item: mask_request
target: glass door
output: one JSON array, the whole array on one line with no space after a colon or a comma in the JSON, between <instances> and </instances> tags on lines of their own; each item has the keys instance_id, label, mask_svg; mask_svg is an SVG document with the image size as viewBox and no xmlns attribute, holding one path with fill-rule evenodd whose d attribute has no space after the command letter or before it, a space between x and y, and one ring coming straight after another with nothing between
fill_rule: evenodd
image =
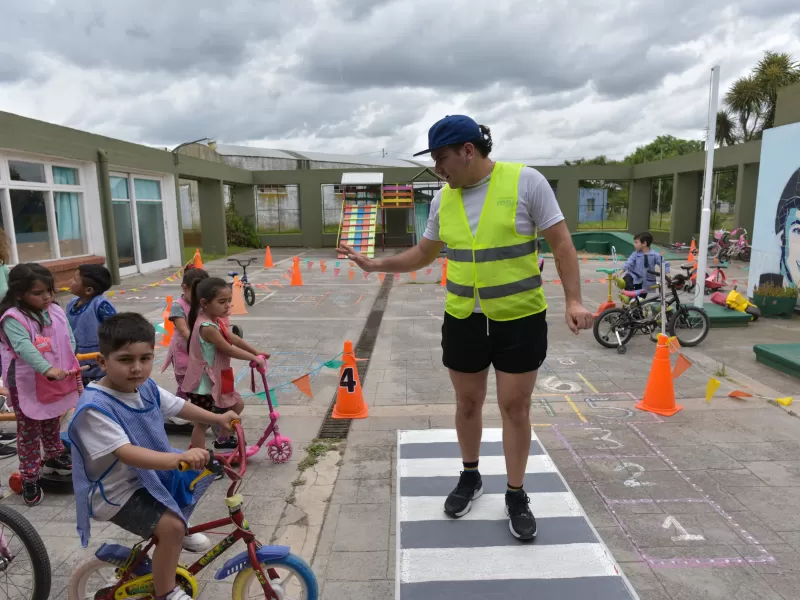
<instances>
[{"instance_id":1,"label":"glass door","mask_svg":"<svg viewBox=\"0 0 800 600\"><path fill-rule=\"evenodd\" d=\"M164 214L160 180L125 174L112 174L110 177L114 223L117 236L117 247L121 277L139 272L150 271L169 266L166 243L166 225Z\"/></svg>"}]
</instances>

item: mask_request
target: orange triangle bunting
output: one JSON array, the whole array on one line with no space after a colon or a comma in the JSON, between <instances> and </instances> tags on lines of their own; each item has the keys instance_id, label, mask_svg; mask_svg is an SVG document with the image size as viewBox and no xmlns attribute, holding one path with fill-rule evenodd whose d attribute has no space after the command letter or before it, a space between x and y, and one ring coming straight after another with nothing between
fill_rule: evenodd
<instances>
[{"instance_id":1,"label":"orange triangle bunting","mask_svg":"<svg viewBox=\"0 0 800 600\"><path fill-rule=\"evenodd\" d=\"M299 378L292 381L292 383L297 389L310 398L313 398L312 389L311 391L310 379L308 373Z\"/></svg>"},{"instance_id":2,"label":"orange triangle bunting","mask_svg":"<svg viewBox=\"0 0 800 600\"><path fill-rule=\"evenodd\" d=\"M673 371L673 377L678 378L693 365L682 353L679 353L678 358Z\"/></svg>"}]
</instances>

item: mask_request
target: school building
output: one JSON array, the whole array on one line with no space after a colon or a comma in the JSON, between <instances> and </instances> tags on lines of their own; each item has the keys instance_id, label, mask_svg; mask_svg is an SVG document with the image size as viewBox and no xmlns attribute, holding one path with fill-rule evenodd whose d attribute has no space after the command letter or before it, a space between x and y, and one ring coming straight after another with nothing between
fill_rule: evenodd
<instances>
[{"instance_id":1,"label":"school building","mask_svg":"<svg viewBox=\"0 0 800 600\"><path fill-rule=\"evenodd\" d=\"M206 253L226 254L226 203L230 203L239 215L253 219L264 245L296 247L331 247L336 245L341 217L341 184L344 173L373 172L385 184L412 186L415 204L425 204L441 184L425 164L411 161L197 143L183 145L174 152L101 136L0 111L0 224L7 234L10 248L9 263L40 261L55 273L59 282L67 281L78 264L88 262L106 263L117 283L121 277L182 265L184 240ZM587 218L596 227L633 232L654 229L657 241L687 241L698 232L705 154L700 153L636 165L536 166L552 184L571 231L578 231ZM714 168L735 173L736 197L719 208L733 226L743 226L752 232L761 152L760 140L717 149ZM408 245L421 227L411 211L388 211L384 229L388 245ZM775 126L800 122L800 84L780 91ZM616 182L608 194L582 192L590 183L600 180ZM624 207L614 206L616 188L627 190ZM603 212L619 211L605 223Z\"/></svg>"}]
</instances>

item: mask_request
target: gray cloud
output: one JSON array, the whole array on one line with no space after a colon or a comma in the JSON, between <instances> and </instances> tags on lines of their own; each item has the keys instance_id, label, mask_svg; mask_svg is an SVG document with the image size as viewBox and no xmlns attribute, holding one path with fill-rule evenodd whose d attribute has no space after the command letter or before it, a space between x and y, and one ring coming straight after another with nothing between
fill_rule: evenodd
<instances>
[{"instance_id":1,"label":"gray cloud","mask_svg":"<svg viewBox=\"0 0 800 600\"><path fill-rule=\"evenodd\" d=\"M642 0L620 7L591 0L562 1L494 0L489 6L469 0L233 0L222 7L217 0L194 0L191 4L156 0L74 0L67 2L33 0L4 7L5 36L0 38L0 109L157 146L168 146L207 135L228 143L272 144L295 149L365 153L385 151L392 156L405 156L424 146L429 125L446 114L465 113L492 127L499 158L544 157L543 163L597 154L619 157L663 132L698 138L705 124L708 69L715 61L723 66L723 89L752 66L766 48L800 53L800 4L795 0L732 0L711 9L693 1L654 2Z\"/></svg>"}]
</instances>

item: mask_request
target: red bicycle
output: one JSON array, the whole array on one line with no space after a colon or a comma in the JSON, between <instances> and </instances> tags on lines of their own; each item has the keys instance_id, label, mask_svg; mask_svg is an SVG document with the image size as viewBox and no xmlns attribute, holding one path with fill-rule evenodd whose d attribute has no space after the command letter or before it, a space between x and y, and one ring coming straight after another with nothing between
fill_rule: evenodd
<instances>
[{"instance_id":1,"label":"red bicycle","mask_svg":"<svg viewBox=\"0 0 800 600\"><path fill-rule=\"evenodd\" d=\"M234 421L234 429L238 439L238 448L232 456L238 458L239 470L232 469L230 459L212 455L205 469L189 486L193 494L193 503L183 511L187 519L205 490L212 484L215 475L224 473L231 481L225 501L229 513L228 517L189 528L189 534L206 532L233 524L234 529L216 545L190 566L179 566L176 572L178 585L193 598L197 597L199 588L196 575L238 541L245 542L246 550L227 561L216 573L215 580L223 580L235 574L231 597L236 600L260 596L259 591L269 600L318 600L318 585L315 575L306 561L290 552L290 548L285 546L266 546L261 544L250 529L243 510L244 498L237 492L247 468L247 454L244 433L239 421ZM157 540L152 537L130 548L117 544L103 544L92 557L76 568L69 581L67 590L69 600L116 600L148 597L153 595L152 560L149 554ZM183 463L180 470L188 470L188 465Z\"/></svg>"}]
</instances>

